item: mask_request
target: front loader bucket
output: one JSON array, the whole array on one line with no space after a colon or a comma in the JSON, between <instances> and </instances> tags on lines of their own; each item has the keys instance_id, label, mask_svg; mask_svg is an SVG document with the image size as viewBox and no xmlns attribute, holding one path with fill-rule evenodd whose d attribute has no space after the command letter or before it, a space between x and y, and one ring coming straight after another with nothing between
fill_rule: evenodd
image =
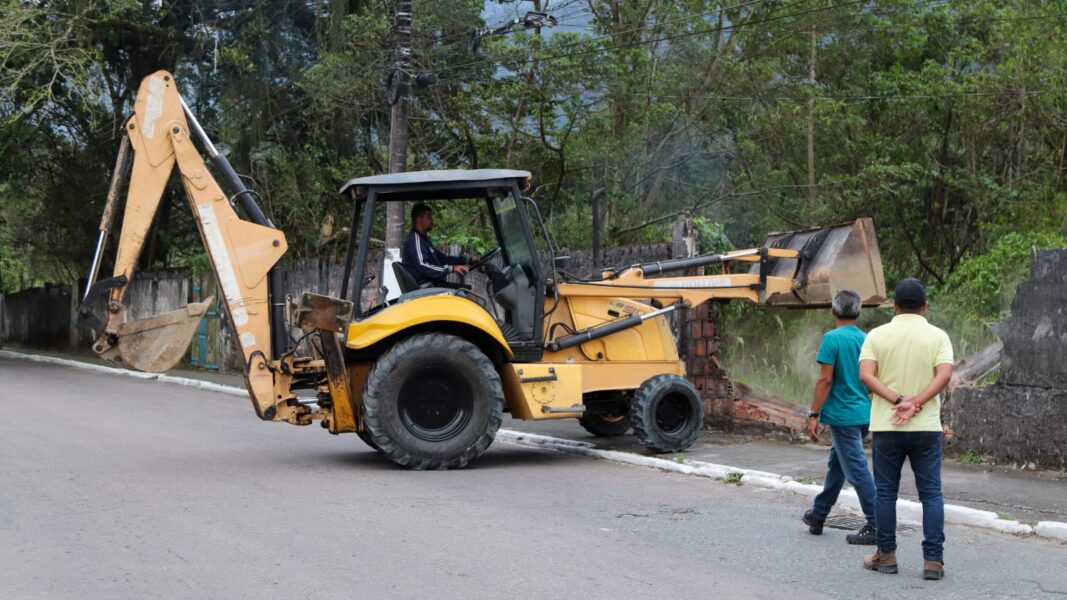
<instances>
[{"instance_id":1,"label":"front loader bucket","mask_svg":"<svg viewBox=\"0 0 1067 600\"><path fill-rule=\"evenodd\" d=\"M862 218L852 223L816 229L770 234L764 243L765 247L794 249L800 252L799 264L797 259L772 259L772 267L768 275L795 279L793 293L781 293L767 298L767 304L784 306L807 307L829 306L837 292L847 288L857 292L866 306L879 305L887 299L880 255L872 219Z\"/></svg>"},{"instance_id":2,"label":"front loader bucket","mask_svg":"<svg viewBox=\"0 0 1067 600\"><path fill-rule=\"evenodd\" d=\"M214 301L213 297L203 302L189 304L178 310L122 324L118 329L117 358L127 365L140 371L157 373L168 370L177 364L185 353L201 319Z\"/></svg>"}]
</instances>

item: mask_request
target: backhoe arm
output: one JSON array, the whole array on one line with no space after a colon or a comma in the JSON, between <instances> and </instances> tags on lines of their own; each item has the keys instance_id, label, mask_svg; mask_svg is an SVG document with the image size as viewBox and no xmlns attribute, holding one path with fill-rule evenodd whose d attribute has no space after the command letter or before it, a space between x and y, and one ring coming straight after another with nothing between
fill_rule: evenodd
<instances>
[{"instance_id":1,"label":"backhoe arm","mask_svg":"<svg viewBox=\"0 0 1067 600\"><path fill-rule=\"evenodd\" d=\"M873 222L869 219L858 219L854 222L829 227L773 234L758 248L632 265L616 271L605 271L596 279L558 283L556 287L560 298L566 299L568 307L584 300L584 315L576 311L549 311L554 316L545 323L546 349L556 352L638 326L649 319L664 315L680 307L690 307L712 300L747 300L753 303L795 307L817 307L830 306L836 293L846 288L858 293L864 306L877 306L886 300L885 284ZM619 298L650 300L657 310L632 312L624 316L615 304ZM659 274L705 268L712 265L722 266L722 274L702 274L652 278ZM557 338L552 334L561 327L569 332ZM731 270L730 265L737 263L739 269Z\"/></svg>"},{"instance_id":2,"label":"backhoe arm","mask_svg":"<svg viewBox=\"0 0 1067 600\"><path fill-rule=\"evenodd\" d=\"M288 248L284 234L275 228L239 219L229 199L209 171L191 139L186 112L171 76L162 70L144 79L137 96L134 113L124 128L133 152L133 161L113 277L94 286L97 294L108 289L107 317L99 327L94 351L103 357L119 360L141 370L157 372L169 369L180 360L208 303L194 304L174 312L130 322L123 301L165 187L176 164L223 297L223 306L233 327L245 363L247 384L260 418L273 418L275 394L271 360L278 358L272 348L272 327L283 328L285 323L272 323L268 274Z\"/></svg>"},{"instance_id":3,"label":"backhoe arm","mask_svg":"<svg viewBox=\"0 0 1067 600\"><path fill-rule=\"evenodd\" d=\"M859 294L864 305L875 307L886 300L885 284L873 222L867 217L850 223L801 231L771 234L761 247L751 249L633 265L616 272L607 272L598 280L559 283L558 289L562 296L622 297L653 299L665 305L677 302L694 305L713 299L743 299L754 303L796 307L822 307L830 305L837 291L851 289ZM704 267L721 264L724 273L711 275L692 275L651 278L652 275ZM741 269L730 270L732 263L741 264Z\"/></svg>"}]
</instances>

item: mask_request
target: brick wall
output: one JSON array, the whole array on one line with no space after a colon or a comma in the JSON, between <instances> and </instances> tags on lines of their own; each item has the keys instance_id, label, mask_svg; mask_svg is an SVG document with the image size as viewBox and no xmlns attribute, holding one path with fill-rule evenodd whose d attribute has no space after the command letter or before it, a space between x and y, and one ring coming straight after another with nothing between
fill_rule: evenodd
<instances>
[{"instance_id":1,"label":"brick wall","mask_svg":"<svg viewBox=\"0 0 1067 600\"><path fill-rule=\"evenodd\" d=\"M802 432L805 426L807 408L757 393L744 384L730 381L728 371L721 362L719 331L721 326L721 304L711 302L690 309L686 317L686 326L682 333L684 349L681 353L686 363L688 375L704 398L707 424L720 428L740 432L779 432L793 435Z\"/></svg>"},{"instance_id":2,"label":"brick wall","mask_svg":"<svg viewBox=\"0 0 1067 600\"><path fill-rule=\"evenodd\" d=\"M720 415L724 413L729 399L735 395L721 363L718 332L719 327L718 312L711 303L704 303L686 311L684 329L678 333L684 345L681 354L685 361L688 375L705 400L705 410L710 415Z\"/></svg>"}]
</instances>

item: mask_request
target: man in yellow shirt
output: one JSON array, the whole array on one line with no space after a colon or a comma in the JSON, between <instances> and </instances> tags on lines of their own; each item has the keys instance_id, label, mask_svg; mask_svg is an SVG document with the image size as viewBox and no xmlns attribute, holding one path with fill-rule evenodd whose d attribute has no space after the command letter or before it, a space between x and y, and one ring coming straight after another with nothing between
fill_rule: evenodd
<instances>
[{"instance_id":1,"label":"man in yellow shirt","mask_svg":"<svg viewBox=\"0 0 1067 600\"><path fill-rule=\"evenodd\" d=\"M902 468L905 458L910 461L923 511L923 579L935 580L943 578L944 502L941 487L941 467L943 444L939 393L949 382L953 366L953 351L948 335L925 320L924 314L928 306L924 287L918 279L908 278L898 282L894 295L895 316L892 321L871 331L867 336L859 355L861 380L871 392L872 461L877 492L875 506L877 551L864 559L864 568L886 573L897 573L896 548L896 505Z\"/></svg>"}]
</instances>

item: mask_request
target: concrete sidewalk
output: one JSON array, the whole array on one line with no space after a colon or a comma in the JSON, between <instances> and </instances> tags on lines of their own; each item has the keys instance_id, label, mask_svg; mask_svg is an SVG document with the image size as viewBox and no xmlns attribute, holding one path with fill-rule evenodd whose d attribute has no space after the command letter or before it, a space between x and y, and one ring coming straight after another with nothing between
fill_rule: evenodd
<instances>
[{"instance_id":1,"label":"concrete sidewalk","mask_svg":"<svg viewBox=\"0 0 1067 600\"><path fill-rule=\"evenodd\" d=\"M942 469L943 489L946 503L995 512L1005 517L1024 522L1051 521L1067 522L1067 472L1022 471L1005 467L960 464L946 459ZM683 455L685 459L734 466L747 469L766 471L789 476L797 480L821 483L826 473L828 447L812 444L795 444L710 430L704 432L700 440ZM519 421L508 419L503 426L510 429L592 443L599 449L651 455L632 434L611 438L598 438L588 433L574 420L544 421ZM906 465L901 482L901 498L918 500L910 467ZM655 455L670 458L676 455Z\"/></svg>"},{"instance_id":2,"label":"concrete sidewalk","mask_svg":"<svg viewBox=\"0 0 1067 600\"><path fill-rule=\"evenodd\" d=\"M825 474L828 447L811 444L796 444L711 430L704 432L700 440L683 455L651 455L632 434L609 438L598 438L585 431L576 420L524 421L506 418L503 427L511 430L584 442L598 449L671 459L681 458L785 475L802 482L821 482ZM1031 524L1041 521L1067 522L1067 472L1023 471L1006 467L961 464L947 459L943 466L943 487L946 503L994 512L1005 518ZM244 385L242 376L186 369L172 369L168 375L239 387ZM33 351L33 354L113 367L119 366L93 357ZM917 500L911 469L907 465L901 483L901 498Z\"/></svg>"}]
</instances>

